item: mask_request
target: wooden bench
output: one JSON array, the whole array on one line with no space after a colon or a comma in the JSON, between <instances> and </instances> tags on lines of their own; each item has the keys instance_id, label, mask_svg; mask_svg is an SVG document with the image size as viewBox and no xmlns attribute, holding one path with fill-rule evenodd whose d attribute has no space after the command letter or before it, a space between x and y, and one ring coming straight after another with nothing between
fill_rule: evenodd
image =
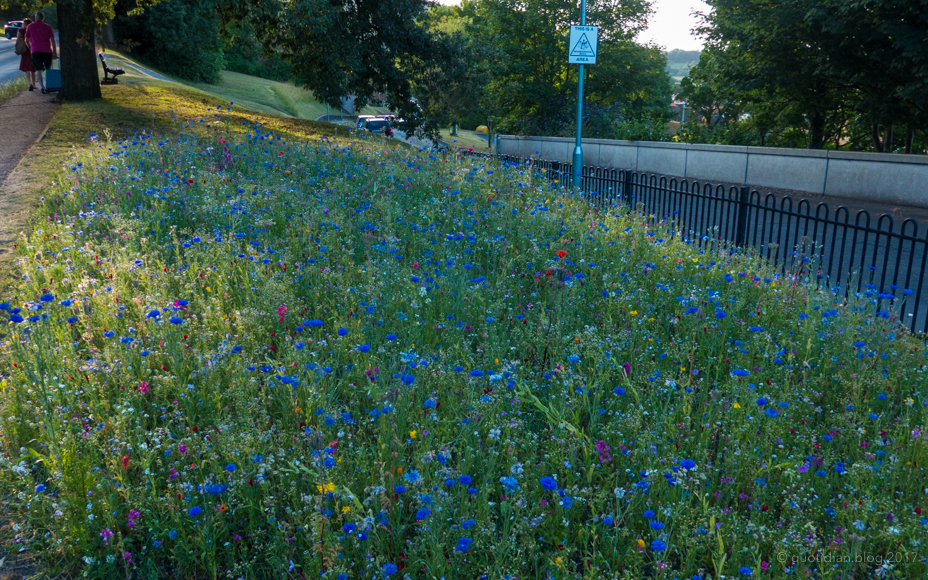
<instances>
[{"instance_id":1,"label":"wooden bench","mask_svg":"<svg viewBox=\"0 0 928 580\"><path fill-rule=\"evenodd\" d=\"M123 69L110 69L106 63L105 54L101 52L99 56L101 62L104 70L105 76L103 80L101 80L101 85L113 85L118 84L118 76L126 73Z\"/></svg>"}]
</instances>

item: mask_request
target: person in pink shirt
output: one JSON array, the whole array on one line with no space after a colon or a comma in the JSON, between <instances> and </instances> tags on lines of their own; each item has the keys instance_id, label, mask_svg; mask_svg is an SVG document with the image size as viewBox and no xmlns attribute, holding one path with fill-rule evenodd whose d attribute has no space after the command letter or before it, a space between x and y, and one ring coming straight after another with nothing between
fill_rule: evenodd
<instances>
[{"instance_id":1,"label":"person in pink shirt","mask_svg":"<svg viewBox=\"0 0 928 580\"><path fill-rule=\"evenodd\" d=\"M43 94L47 93L44 81L44 71L50 69L53 61L58 58L55 36L52 27L45 22L45 14L41 11L36 13L36 20L26 28L25 39L31 53L32 62L36 70L37 80Z\"/></svg>"}]
</instances>

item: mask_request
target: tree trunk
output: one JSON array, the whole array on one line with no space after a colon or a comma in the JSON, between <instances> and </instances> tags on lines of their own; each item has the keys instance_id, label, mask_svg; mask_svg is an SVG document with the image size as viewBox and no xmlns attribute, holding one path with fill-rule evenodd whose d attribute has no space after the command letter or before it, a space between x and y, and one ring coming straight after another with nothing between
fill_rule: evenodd
<instances>
[{"instance_id":1,"label":"tree trunk","mask_svg":"<svg viewBox=\"0 0 928 580\"><path fill-rule=\"evenodd\" d=\"M880 136L879 128L878 124L874 123L871 129L871 138L876 152L883 152L883 148Z\"/></svg>"},{"instance_id":2,"label":"tree trunk","mask_svg":"<svg viewBox=\"0 0 928 580\"><path fill-rule=\"evenodd\" d=\"M906 137L905 150L905 154L912 154L915 131L914 127L910 125L907 132Z\"/></svg>"},{"instance_id":3,"label":"tree trunk","mask_svg":"<svg viewBox=\"0 0 928 580\"><path fill-rule=\"evenodd\" d=\"M894 131L894 127L891 123L886 129L884 138L883 145L885 152L890 153L894 152L893 151Z\"/></svg>"},{"instance_id":4,"label":"tree trunk","mask_svg":"<svg viewBox=\"0 0 928 580\"><path fill-rule=\"evenodd\" d=\"M810 119L809 148L812 149L823 149L825 137L824 133L825 119L823 115L819 114L815 114Z\"/></svg>"},{"instance_id":5,"label":"tree trunk","mask_svg":"<svg viewBox=\"0 0 928 580\"><path fill-rule=\"evenodd\" d=\"M101 97L95 41L95 24L92 0L58 0L57 4L60 44L60 54L62 85L60 96L61 100L87 100Z\"/></svg>"}]
</instances>

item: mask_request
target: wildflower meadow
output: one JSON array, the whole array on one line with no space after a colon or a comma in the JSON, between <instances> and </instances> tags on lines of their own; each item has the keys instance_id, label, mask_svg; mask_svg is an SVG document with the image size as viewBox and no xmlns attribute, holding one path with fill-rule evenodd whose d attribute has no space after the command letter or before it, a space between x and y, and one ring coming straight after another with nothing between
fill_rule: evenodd
<instances>
[{"instance_id":1,"label":"wildflower meadow","mask_svg":"<svg viewBox=\"0 0 928 580\"><path fill-rule=\"evenodd\" d=\"M361 137L298 139L252 127L233 127L220 116L161 135L98 136L74 152L41 202L41 220L18 243L14 286L0 298L0 407L4 506L20 547L36 554L49 573L86 578L570 579L911 578L926 576L928 426L924 343L904 331L894 315L910 289L851 296L816 280L814 252L808 250L804 269L782 272L747 252L707 239L692 239L669 223L622 208L597 208L544 182L527 165L433 153Z\"/></svg>"}]
</instances>

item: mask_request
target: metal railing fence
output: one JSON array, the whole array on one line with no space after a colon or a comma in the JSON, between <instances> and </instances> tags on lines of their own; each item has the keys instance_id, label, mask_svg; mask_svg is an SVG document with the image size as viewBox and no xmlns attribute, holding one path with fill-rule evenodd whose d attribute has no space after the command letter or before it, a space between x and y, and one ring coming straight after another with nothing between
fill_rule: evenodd
<instances>
[{"instance_id":1,"label":"metal railing fence","mask_svg":"<svg viewBox=\"0 0 928 580\"><path fill-rule=\"evenodd\" d=\"M780 271L830 288L839 287L847 295L862 295L873 302L880 317L898 318L910 331L928 333L928 289L922 276L928 257L928 225L921 227L915 219L894 220L888 213L873 217L866 209L853 212L843 206L832 208L826 203L761 193L746 186L725 186L627 170L584 166L580 195L601 208L626 206L665 224L694 241L726 241L770 259ZM535 172L557 187L570 188L571 164L500 155L488 157Z\"/></svg>"}]
</instances>

